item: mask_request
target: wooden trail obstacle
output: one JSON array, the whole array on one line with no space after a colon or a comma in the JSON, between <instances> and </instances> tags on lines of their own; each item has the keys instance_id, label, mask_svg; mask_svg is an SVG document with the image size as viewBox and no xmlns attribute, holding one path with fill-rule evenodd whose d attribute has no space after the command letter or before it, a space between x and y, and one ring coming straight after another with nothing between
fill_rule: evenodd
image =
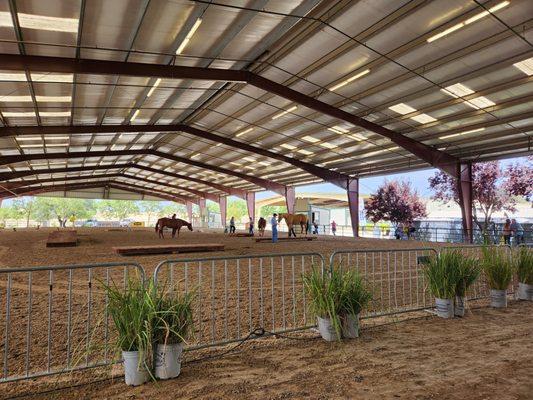
<instances>
[{"instance_id":1,"label":"wooden trail obstacle","mask_svg":"<svg viewBox=\"0 0 533 400\"><path fill-rule=\"evenodd\" d=\"M236 237L253 237L254 235L255 234L241 232L239 233L229 234L229 236Z\"/></svg>"},{"instance_id":2,"label":"wooden trail obstacle","mask_svg":"<svg viewBox=\"0 0 533 400\"><path fill-rule=\"evenodd\" d=\"M163 245L141 246L135 246L113 247L113 250L118 254L123 256L138 255L165 254L176 253L206 252L213 251L224 251L224 244L208 243L205 244L187 244Z\"/></svg>"},{"instance_id":3,"label":"wooden trail obstacle","mask_svg":"<svg viewBox=\"0 0 533 400\"><path fill-rule=\"evenodd\" d=\"M58 230L50 233L47 240L46 247L68 247L77 246L78 243L77 232L76 230Z\"/></svg>"},{"instance_id":4,"label":"wooden trail obstacle","mask_svg":"<svg viewBox=\"0 0 533 400\"><path fill-rule=\"evenodd\" d=\"M299 237L278 237L278 241L311 241L317 239L317 237L315 236L301 236ZM255 239L256 242L272 242L272 238L270 237L260 237Z\"/></svg>"}]
</instances>

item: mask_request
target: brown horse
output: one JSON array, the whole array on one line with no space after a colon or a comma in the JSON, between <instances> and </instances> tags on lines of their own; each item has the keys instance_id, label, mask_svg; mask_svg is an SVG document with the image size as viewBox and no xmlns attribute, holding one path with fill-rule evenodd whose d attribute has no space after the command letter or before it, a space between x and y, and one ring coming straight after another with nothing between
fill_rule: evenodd
<instances>
[{"instance_id":1,"label":"brown horse","mask_svg":"<svg viewBox=\"0 0 533 400\"><path fill-rule=\"evenodd\" d=\"M169 218L159 218L155 226L155 230L159 235L160 238L164 238L163 231L164 228L167 227L172 229L172 238L174 238L177 230L179 236L180 229L185 225L191 231L193 231L192 224L186 221L181 219Z\"/></svg>"},{"instance_id":2,"label":"brown horse","mask_svg":"<svg viewBox=\"0 0 533 400\"><path fill-rule=\"evenodd\" d=\"M266 228L267 222L265 218L261 217L260 217L258 221L258 224L259 236L264 236L264 233Z\"/></svg>"},{"instance_id":3,"label":"brown horse","mask_svg":"<svg viewBox=\"0 0 533 400\"><path fill-rule=\"evenodd\" d=\"M291 236L291 232L295 236L296 236L293 225L300 225L301 229L301 235L305 231L307 235L307 222L308 220L306 214L291 214L285 213L283 214L279 214L278 218L278 222L281 222L282 219L285 219L287 225L289 230L289 237Z\"/></svg>"}]
</instances>

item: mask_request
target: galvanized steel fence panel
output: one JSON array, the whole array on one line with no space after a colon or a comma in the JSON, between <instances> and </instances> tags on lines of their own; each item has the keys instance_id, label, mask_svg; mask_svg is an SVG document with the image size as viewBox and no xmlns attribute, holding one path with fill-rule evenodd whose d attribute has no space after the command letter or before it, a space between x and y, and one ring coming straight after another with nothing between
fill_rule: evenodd
<instances>
[{"instance_id":1,"label":"galvanized steel fence panel","mask_svg":"<svg viewBox=\"0 0 533 400\"><path fill-rule=\"evenodd\" d=\"M114 356L112 342L115 338L107 310L108 298L102 285L115 283L119 287L125 285L129 275L137 275L144 280L144 270L137 263L109 263L105 264L50 266L0 269L0 382L4 382L49 375L109 364L114 361Z\"/></svg>"},{"instance_id":2,"label":"galvanized steel fence panel","mask_svg":"<svg viewBox=\"0 0 533 400\"><path fill-rule=\"evenodd\" d=\"M168 289L183 293L191 291L197 292L194 307L194 337L190 342L189 348L198 348L229 343L242 339L256 328L262 327L269 331L279 333L307 328L316 324L307 309L307 301L302 277L314 267L325 269L324 257L316 253L285 254L183 259L162 261L156 268L153 279L158 286L166 285Z\"/></svg>"},{"instance_id":3,"label":"galvanized steel fence panel","mask_svg":"<svg viewBox=\"0 0 533 400\"><path fill-rule=\"evenodd\" d=\"M416 249L381 250L346 250L334 252L330 257L330 268L345 268L356 269L366 281L373 295L373 300L367 309L363 312L363 316L369 317L393 314L418 310L431 307L433 303L433 298L427 289L422 269L424 261L430 256L437 256L437 251L432 248L418 248Z\"/></svg>"}]
</instances>

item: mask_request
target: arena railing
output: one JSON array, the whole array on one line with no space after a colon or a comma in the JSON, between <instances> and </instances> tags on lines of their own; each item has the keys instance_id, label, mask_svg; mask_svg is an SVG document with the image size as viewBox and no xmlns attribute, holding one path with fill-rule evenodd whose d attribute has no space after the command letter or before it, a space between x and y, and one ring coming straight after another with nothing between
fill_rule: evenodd
<instances>
[{"instance_id":1,"label":"arena railing","mask_svg":"<svg viewBox=\"0 0 533 400\"><path fill-rule=\"evenodd\" d=\"M184 293L194 291L195 295L194 315L195 337L191 340L189 350L235 342L247 336L258 327L272 333L281 333L305 329L314 326L315 322L308 313L307 301L302 277L314 267L325 270L326 266L323 256L317 253L288 253L278 254L165 260L156 267L154 274L154 283L167 289Z\"/></svg>"},{"instance_id":2,"label":"arena railing","mask_svg":"<svg viewBox=\"0 0 533 400\"><path fill-rule=\"evenodd\" d=\"M107 294L102 285L114 284L119 286L125 286L129 277L136 273L144 282L145 274L144 269L136 263L104 263L100 264L47 266L0 269L0 348L1 360L0 383L56 374L107 365L117 361L111 344L115 339L115 334L109 323Z\"/></svg>"}]
</instances>

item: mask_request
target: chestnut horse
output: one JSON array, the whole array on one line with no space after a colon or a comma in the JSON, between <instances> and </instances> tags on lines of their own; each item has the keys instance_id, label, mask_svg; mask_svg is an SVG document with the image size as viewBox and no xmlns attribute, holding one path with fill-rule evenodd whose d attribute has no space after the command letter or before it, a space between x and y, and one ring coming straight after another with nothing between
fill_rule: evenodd
<instances>
[{"instance_id":1,"label":"chestnut horse","mask_svg":"<svg viewBox=\"0 0 533 400\"><path fill-rule=\"evenodd\" d=\"M299 224L301 228L301 235L305 231L307 235L307 216L304 214L291 214L285 213L283 214L279 214L278 218L278 222L281 222L282 219L285 219L287 225L289 230L289 238L293 233L296 237L293 226Z\"/></svg>"},{"instance_id":2,"label":"chestnut horse","mask_svg":"<svg viewBox=\"0 0 533 400\"><path fill-rule=\"evenodd\" d=\"M160 238L164 238L163 231L164 228L167 227L172 229L172 238L174 238L177 230L179 236L180 229L185 225L191 231L193 231L192 224L186 221L181 219L171 218L159 218L155 226L155 230L159 235Z\"/></svg>"}]
</instances>

